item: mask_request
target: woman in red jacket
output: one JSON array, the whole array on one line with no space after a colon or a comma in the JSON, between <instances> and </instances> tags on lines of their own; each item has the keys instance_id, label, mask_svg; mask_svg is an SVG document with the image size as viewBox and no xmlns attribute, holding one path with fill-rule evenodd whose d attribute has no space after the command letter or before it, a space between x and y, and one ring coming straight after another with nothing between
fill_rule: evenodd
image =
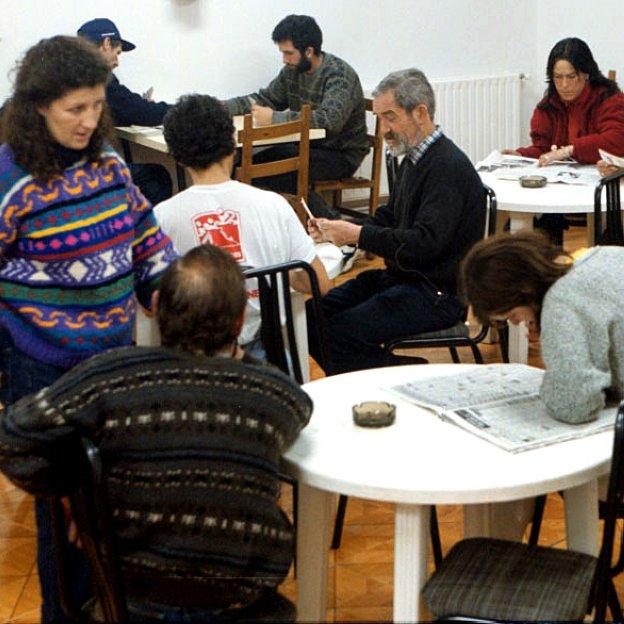
<instances>
[{"instance_id":1,"label":"woman in red jacket","mask_svg":"<svg viewBox=\"0 0 624 624\"><path fill-rule=\"evenodd\" d=\"M624 155L624 96L615 82L605 77L600 71L587 44L578 38L568 38L560 41L551 50L547 65L547 88L543 98L538 104L531 119L531 133L532 145L514 150L504 150L504 153L511 153L539 159L540 165L546 165L553 161L572 157L580 163L594 164L600 159L598 147L616 155Z\"/></svg>"}]
</instances>

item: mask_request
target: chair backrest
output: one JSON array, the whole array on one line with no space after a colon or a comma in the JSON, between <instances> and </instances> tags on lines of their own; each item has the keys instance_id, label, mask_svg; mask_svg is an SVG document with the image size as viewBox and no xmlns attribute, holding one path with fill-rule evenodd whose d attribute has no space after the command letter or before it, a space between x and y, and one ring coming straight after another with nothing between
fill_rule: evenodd
<instances>
[{"instance_id":1,"label":"chair backrest","mask_svg":"<svg viewBox=\"0 0 624 624\"><path fill-rule=\"evenodd\" d=\"M620 545L620 552L616 564L612 566L616 526L624 500L624 401L618 407L614 428L614 440L603 530L603 537L594 585L595 595L594 604L596 608L594 621L604 622L612 578L624 570L624 539Z\"/></svg>"},{"instance_id":2,"label":"chair backrest","mask_svg":"<svg viewBox=\"0 0 624 624\"><path fill-rule=\"evenodd\" d=\"M612 175L601 179L595 189L594 208L594 234L595 244L624 245L624 232L622 226L622 208L620 184L624 177L624 170ZM603 221L603 195L606 200L605 228L602 227Z\"/></svg>"},{"instance_id":3,"label":"chair backrest","mask_svg":"<svg viewBox=\"0 0 624 624\"><path fill-rule=\"evenodd\" d=\"M611 80L616 81L616 70L609 70L608 73L608 79Z\"/></svg>"},{"instance_id":4,"label":"chair backrest","mask_svg":"<svg viewBox=\"0 0 624 624\"><path fill-rule=\"evenodd\" d=\"M273 176L291 172L297 172L297 197L307 199L309 171L309 133L311 113L310 104L301 106L300 116L297 120L273 125L254 127L252 114L244 115L244 127L238 134L238 142L242 145L241 156L241 164L236 169L236 176L239 181L249 184L255 178ZM298 156L280 160L263 163L253 164L253 152L254 142L265 140L282 138L295 134L300 135Z\"/></svg>"},{"instance_id":5,"label":"chair backrest","mask_svg":"<svg viewBox=\"0 0 624 624\"><path fill-rule=\"evenodd\" d=\"M328 358L327 338L320 291L316 274L310 265L303 261L294 261L245 271L245 278L257 278L261 316L261 339L267 355L267 361L293 377L299 383L303 383L304 379L300 361L300 355L296 338L292 296L288 274L293 270L304 270L310 280L312 303L317 322L313 328L320 348L322 362L318 363L323 367ZM282 308L284 312L285 325L282 326Z\"/></svg>"},{"instance_id":6,"label":"chair backrest","mask_svg":"<svg viewBox=\"0 0 624 624\"><path fill-rule=\"evenodd\" d=\"M371 178L371 186L369 204L369 214L373 215L379 203L381 175L381 166L383 151L383 138L381 128L381 121L379 117L375 115L375 125L373 134L366 134L372 149ZM365 108L367 112L373 113L373 98L365 98Z\"/></svg>"}]
</instances>

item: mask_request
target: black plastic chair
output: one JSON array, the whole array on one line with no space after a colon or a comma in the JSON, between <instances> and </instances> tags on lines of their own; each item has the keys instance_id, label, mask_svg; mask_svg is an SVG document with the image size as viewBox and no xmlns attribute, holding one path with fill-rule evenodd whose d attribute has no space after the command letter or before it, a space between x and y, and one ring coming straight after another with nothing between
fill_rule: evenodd
<instances>
[{"instance_id":1,"label":"black plastic chair","mask_svg":"<svg viewBox=\"0 0 624 624\"><path fill-rule=\"evenodd\" d=\"M321 367L328 358L327 338L318 279L312 267L304 261L292 261L290 262L247 270L243 273L247 279L256 278L258 282L261 318L261 339L267 355L267 361L295 379L300 384L304 382L296 340L289 275L291 270L302 270L306 272L311 284L311 294L316 322L314 326L320 350ZM282 325L281 307L284 311L285 326Z\"/></svg>"},{"instance_id":2,"label":"black plastic chair","mask_svg":"<svg viewBox=\"0 0 624 624\"><path fill-rule=\"evenodd\" d=\"M624 570L624 546L621 545L617 562L612 565L617 514L624 500L624 403L621 403L616 417L612 459L601 550L598 558L572 551L528 545L510 541L481 538L463 540L455 545L423 589L424 602L436 617L443 619L477 618L481 621L528 621L582 620L595 607L594 621L605 622L607 606L614 621L622 621L623 615L612 578Z\"/></svg>"},{"instance_id":3,"label":"black plastic chair","mask_svg":"<svg viewBox=\"0 0 624 624\"><path fill-rule=\"evenodd\" d=\"M594 237L596 245L624 245L624 233L622 223L622 207L620 187L621 180L624 179L624 171L619 172L604 178L596 186L594 198ZM603 195L606 200L606 211L603 213ZM605 228L602 227L603 219L603 215L605 219Z\"/></svg>"},{"instance_id":4,"label":"black plastic chair","mask_svg":"<svg viewBox=\"0 0 624 624\"><path fill-rule=\"evenodd\" d=\"M461 363L457 350L458 347L469 347L477 364L483 364L483 358L478 346L486 337L490 328L488 324L483 324L476 335L471 336L468 327L465 322L467 314L467 309L464 318L454 326L445 329L414 335L403 336L390 341L385 345L385 349L388 354L392 354L399 349L441 348L448 348L454 363ZM484 185L484 189L487 207L485 237L493 235L496 231L497 206L496 195L492 189ZM498 329L501 336L501 348L503 361L508 362L507 331L504 326Z\"/></svg>"}]
</instances>

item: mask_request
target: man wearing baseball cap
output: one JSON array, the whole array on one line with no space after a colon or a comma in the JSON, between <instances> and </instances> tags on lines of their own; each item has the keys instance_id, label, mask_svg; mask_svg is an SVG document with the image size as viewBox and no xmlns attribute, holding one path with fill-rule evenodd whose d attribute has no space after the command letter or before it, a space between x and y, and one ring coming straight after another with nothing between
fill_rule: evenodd
<instances>
[{"instance_id":1,"label":"man wearing baseball cap","mask_svg":"<svg viewBox=\"0 0 624 624\"><path fill-rule=\"evenodd\" d=\"M171 105L164 102L155 102L132 91L120 83L115 75L111 74L106 90L106 99L112 115L114 124L118 126L140 125L145 126L161 125L165 114ZM95 43L112 71L119 65L119 54L135 49L135 44L123 39L115 23L108 18L97 18L83 24L77 31L78 35ZM156 204L172 196L172 185L170 176L164 166L153 164L131 164L130 169L134 181L151 203Z\"/></svg>"}]
</instances>

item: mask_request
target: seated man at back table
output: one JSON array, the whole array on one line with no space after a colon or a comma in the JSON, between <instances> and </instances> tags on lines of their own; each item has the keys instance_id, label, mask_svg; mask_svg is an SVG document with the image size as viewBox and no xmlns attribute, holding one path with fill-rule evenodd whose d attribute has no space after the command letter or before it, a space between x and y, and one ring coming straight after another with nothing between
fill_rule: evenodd
<instances>
[{"instance_id":1,"label":"seated man at back table","mask_svg":"<svg viewBox=\"0 0 624 624\"><path fill-rule=\"evenodd\" d=\"M393 338L451 327L461 319L464 309L456 295L459 262L471 246L483 236L485 219L485 193L479 177L466 155L434 124L435 103L433 91L424 74L415 68L390 73L374 91L374 113L380 117L385 139L394 155L404 154L390 200L362 225L336 220L316 219L310 221L309 230L315 241L328 240L338 245L354 245L385 258L386 270L370 270L330 291L323 301L329 336L330 362L325 372L331 374L401 363L401 358L386 355L382 345ZM314 357L318 352L313 331L309 333L310 352ZM316 322L309 307L308 312L309 327Z\"/></svg>"},{"instance_id":2,"label":"seated man at back table","mask_svg":"<svg viewBox=\"0 0 624 624\"><path fill-rule=\"evenodd\" d=\"M167 114L164 121L164 135L171 155L188 169L194 185L155 207L154 213L162 228L171 238L177 251L182 254L199 244L209 242L228 250L241 265L260 267L296 260L302 260L311 264L318 278L321 292L326 293L331 285L324 266L316 254L313 242L305 231L288 202L276 193L255 188L231 179L235 148L233 122L221 102L207 95L188 95L181 98ZM254 356L263 357L264 351L259 338L260 322L260 307L257 290L249 280L249 299L245 322L240 339L241 345ZM309 292L310 285L306 275L300 271L291 273L291 287L301 292Z\"/></svg>"},{"instance_id":3,"label":"seated man at back table","mask_svg":"<svg viewBox=\"0 0 624 624\"><path fill-rule=\"evenodd\" d=\"M119 64L120 53L133 50L136 46L122 38L118 29L111 20L104 18L97 18L82 25L77 31L78 35L95 43L111 69L111 74L106 87L106 100L112 116L114 125L119 126L139 125L144 126L162 125L164 116L171 105L164 102L153 102L150 97L145 97L131 91L121 83L112 72ZM156 204L172 196L172 183L170 175L164 166L152 163L146 164L128 164L134 182L151 203Z\"/></svg>"},{"instance_id":4,"label":"seated man at back table","mask_svg":"<svg viewBox=\"0 0 624 624\"><path fill-rule=\"evenodd\" d=\"M228 253L208 244L196 248L169 266L162 279L155 303L163 347L120 347L86 360L49 387L18 401L0 415L0 468L17 486L39 495L68 495L77 485L80 439L84 435L99 445L108 470L107 487L116 513L114 524L132 622L294 622L294 606L275 591L288 572L293 556L294 528L279 506L279 459L309 420L313 406L308 396L280 371L268 366L250 366L236 342L247 300L241 269Z\"/></svg>"},{"instance_id":5,"label":"seated man at back table","mask_svg":"<svg viewBox=\"0 0 624 624\"><path fill-rule=\"evenodd\" d=\"M312 142L310 149L309 179L311 183L320 180L333 180L351 176L369 150L362 88L356 72L345 62L332 54L322 51L322 32L313 17L301 15L289 15L277 24L271 36L283 57L284 66L278 75L267 87L249 95L229 99L224 102L233 115L253 112L255 125L279 123L298 118L301 105L310 103L312 110L311 127L326 129L326 139ZM268 178L259 178L253 181L254 186L296 194L296 175L292 173ZM298 145L286 143L263 150L254 156L254 163L269 162L298 155ZM311 192L309 196L310 210L317 216L336 218L339 214L329 208L318 194Z\"/></svg>"}]
</instances>

